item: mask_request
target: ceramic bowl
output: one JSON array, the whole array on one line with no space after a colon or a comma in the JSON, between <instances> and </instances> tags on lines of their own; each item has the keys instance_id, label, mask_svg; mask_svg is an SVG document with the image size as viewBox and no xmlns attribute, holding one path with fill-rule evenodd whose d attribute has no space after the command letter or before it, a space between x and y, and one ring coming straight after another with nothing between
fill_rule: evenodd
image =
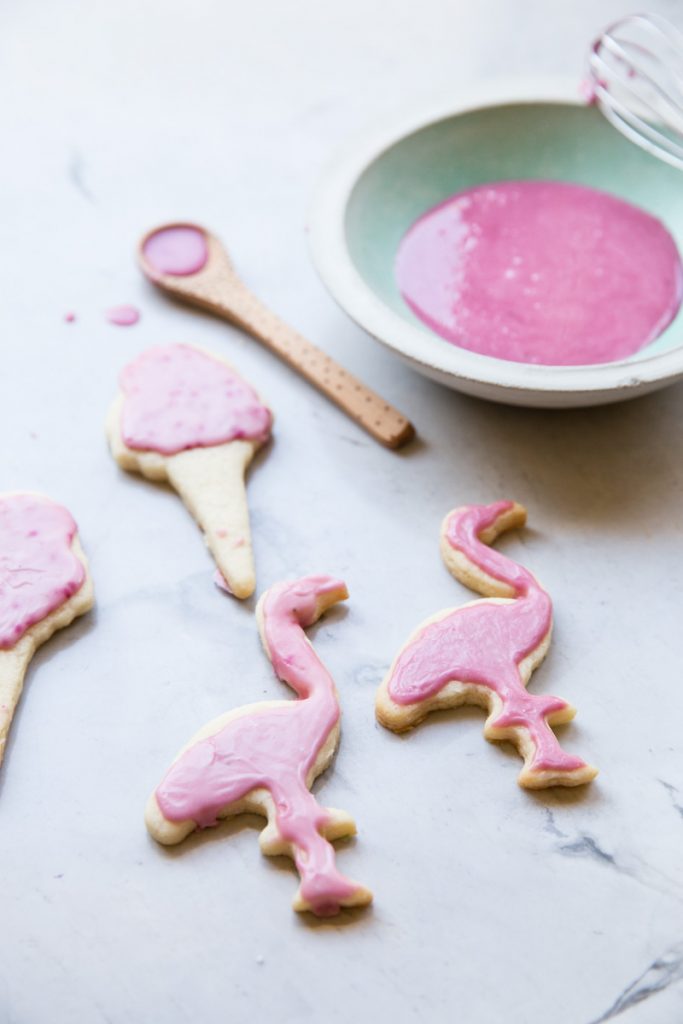
<instances>
[{"instance_id":1,"label":"ceramic bowl","mask_svg":"<svg viewBox=\"0 0 683 1024\"><path fill-rule=\"evenodd\" d=\"M364 134L337 157L322 178L313 201L309 224L314 263L331 294L355 321L421 373L463 392L512 404L548 407L584 406L617 401L660 388L683 377L683 314L679 315L660 338L629 359L600 365L559 367L525 364L483 356L452 345L431 331L412 312L399 294L394 275L394 258L403 233L426 210L459 190L484 182L509 179L540 178L575 182L606 190L640 206L664 222L683 253L683 175L624 139L595 108L581 103L577 82L537 80L490 84L468 93L457 103L436 105Z\"/></svg>"}]
</instances>

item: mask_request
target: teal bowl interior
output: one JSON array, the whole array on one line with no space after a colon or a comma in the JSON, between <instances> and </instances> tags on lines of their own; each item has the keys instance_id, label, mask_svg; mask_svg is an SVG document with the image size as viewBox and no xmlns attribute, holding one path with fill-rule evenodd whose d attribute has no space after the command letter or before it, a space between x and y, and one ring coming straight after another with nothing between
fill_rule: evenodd
<instances>
[{"instance_id":1,"label":"teal bowl interior","mask_svg":"<svg viewBox=\"0 0 683 1024\"><path fill-rule=\"evenodd\" d=\"M596 108L567 103L532 102L485 107L447 117L402 138L371 163L356 183L347 204L345 222L346 240L351 259L366 284L397 314L423 331L428 330L403 301L395 282L394 263L399 241L413 222L429 208L464 188L492 181L538 178L575 182L609 191L647 210L666 225L683 254L683 174L621 137ZM662 335L629 361L673 349L683 342L681 311Z\"/></svg>"}]
</instances>

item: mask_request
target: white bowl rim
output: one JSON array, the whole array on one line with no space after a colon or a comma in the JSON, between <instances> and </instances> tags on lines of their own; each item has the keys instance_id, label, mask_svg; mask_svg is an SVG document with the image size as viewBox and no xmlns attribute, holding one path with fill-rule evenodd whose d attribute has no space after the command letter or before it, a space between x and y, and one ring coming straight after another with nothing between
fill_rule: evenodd
<instances>
[{"instance_id":1,"label":"white bowl rim","mask_svg":"<svg viewBox=\"0 0 683 1024\"><path fill-rule=\"evenodd\" d=\"M478 354L447 343L432 332L400 317L366 284L352 260L346 241L345 222L348 201L360 177L383 153L409 135L439 121L485 107L543 103L583 106L578 79L553 77L497 79L461 90L460 102L454 103L452 94L371 126L344 146L326 166L313 196L308 220L311 251L318 273L336 301L363 329L426 374L466 390L507 390L512 401L518 401L526 393L567 395L594 392L605 394L621 389L632 394L683 375L683 336L679 347L649 356L586 366L554 366L506 361Z\"/></svg>"}]
</instances>

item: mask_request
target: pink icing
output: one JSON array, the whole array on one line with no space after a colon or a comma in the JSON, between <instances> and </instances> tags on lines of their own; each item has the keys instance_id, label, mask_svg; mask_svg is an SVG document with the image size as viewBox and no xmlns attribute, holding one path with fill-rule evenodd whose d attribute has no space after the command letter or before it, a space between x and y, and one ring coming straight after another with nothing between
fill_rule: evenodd
<instances>
[{"instance_id":1,"label":"pink icing","mask_svg":"<svg viewBox=\"0 0 683 1024\"><path fill-rule=\"evenodd\" d=\"M589 106L597 104L596 83L592 78L584 78L579 85L579 94L584 103Z\"/></svg>"},{"instance_id":2,"label":"pink icing","mask_svg":"<svg viewBox=\"0 0 683 1024\"><path fill-rule=\"evenodd\" d=\"M106 319L112 324L120 326L131 326L137 323L140 318L140 313L136 308L130 305L122 305L124 306L112 307L105 312Z\"/></svg>"},{"instance_id":3,"label":"pink icing","mask_svg":"<svg viewBox=\"0 0 683 1024\"><path fill-rule=\"evenodd\" d=\"M64 318L65 322L70 323L74 322L76 320L76 316L74 312L68 311L70 312L65 313Z\"/></svg>"},{"instance_id":4,"label":"pink icing","mask_svg":"<svg viewBox=\"0 0 683 1024\"><path fill-rule=\"evenodd\" d=\"M178 344L149 349L124 368L120 380L125 399L121 419L121 431L124 442L129 448L171 454L190 448L211 446L237 439L247 439L263 443L269 437L272 419L270 411L261 403L253 389L224 363L188 345Z\"/></svg>"},{"instance_id":5,"label":"pink icing","mask_svg":"<svg viewBox=\"0 0 683 1024\"><path fill-rule=\"evenodd\" d=\"M225 578L219 569L215 569L213 576L213 581L215 585L224 592L234 596L234 592Z\"/></svg>"},{"instance_id":6,"label":"pink icing","mask_svg":"<svg viewBox=\"0 0 683 1024\"><path fill-rule=\"evenodd\" d=\"M0 497L0 650L11 649L31 626L39 622L69 599L82 586L85 576L83 565L73 552L71 546L76 533L76 524L67 509L42 496L30 494L11 494Z\"/></svg>"},{"instance_id":7,"label":"pink icing","mask_svg":"<svg viewBox=\"0 0 683 1024\"><path fill-rule=\"evenodd\" d=\"M453 513L447 527L447 542L482 571L513 588L516 600L503 604L480 601L455 610L423 630L400 654L393 668L388 685L389 694L396 704L407 705L433 697L451 680L488 687L500 697L503 708L491 724L500 728L519 726L527 730L535 748L530 770L568 772L585 766L583 761L563 751L546 719L549 714L568 706L561 698L527 693L519 671L519 663L537 649L549 633L552 623L552 606L550 598L530 572L481 542L478 537L512 507L512 503L503 501L486 506L466 506Z\"/></svg>"},{"instance_id":8,"label":"pink icing","mask_svg":"<svg viewBox=\"0 0 683 1024\"><path fill-rule=\"evenodd\" d=\"M596 364L626 358L652 342L673 321L683 299L683 266L671 234L653 216L607 193L578 185L546 181L494 182L461 192L425 213L409 230L400 244L396 266L397 281L404 299L419 318L450 343L481 354L514 361L554 365Z\"/></svg>"},{"instance_id":9,"label":"pink icing","mask_svg":"<svg viewBox=\"0 0 683 1024\"><path fill-rule=\"evenodd\" d=\"M149 269L159 274L167 274L177 276L186 276L199 272L205 265L208 258L208 249L205 234L202 230L190 225L180 225L160 229L148 237L143 246L143 256Z\"/></svg>"},{"instance_id":10,"label":"pink icing","mask_svg":"<svg viewBox=\"0 0 683 1024\"><path fill-rule=\"evenodd\" d=\"M295 862L301 878L301 895L319 916L333 915L358 887L337 871L334 848L319 832L330 816L307 789L307 778L324 743L340 719L340 709L333 680L306 639L303 629L318 619L317 598L344 586L328 576L312 576L275 585L268 591L263 608L263 631L269 655L277 675L293 688L301 700L259 709L228 723L220 732L196 743L175 762L156 791L157 802L165 818L177 822L192 820L201 828L215 825L220 812L258 787L267 789L274 800L278 833L295 847Z\"/></svg>"}]
</instances>

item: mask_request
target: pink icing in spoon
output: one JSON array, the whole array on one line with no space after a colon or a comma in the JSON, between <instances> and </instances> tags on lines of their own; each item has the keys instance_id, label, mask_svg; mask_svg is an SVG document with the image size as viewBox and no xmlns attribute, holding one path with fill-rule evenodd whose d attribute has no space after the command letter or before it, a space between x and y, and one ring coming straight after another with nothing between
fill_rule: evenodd
<instances>
[{"instance_id":1,"label":"pink icing in spoon","mask_svg":"<svg viewBox=\"0 0 683 1024\"><path fill-rule=\"evenodd\" d=\"M30 627L41 621L78 591L86 577L83 565L74 553L71 546L76 533L76 524L67 509L40 495L28 494L9 494L0 498L0 650L11 649Z\"/></svg>"},{"instance_id":2,"label":"pink icing in spoon","mask_svg":"<svg viewBox=\"0 0 683 1024\"><path fill-rule=\"evenodd\" d=\"M486 184L461 192L425 213L409 230L399 246L396 264L397 283L406 302L421 320L450 343L484 355L515 361L553 365L597 364L626 358L655 340L675 317L683 297L683 266L673 238L660 222L646 212L607 193L578 185L546 181L514 181Z\"/></svg>"},{"instance_id":3,"label":"pink icing in spoon","mask_svg":"<svg viewBox=\"0 0 683 1024\"><path fill-rule=\"evenodd\" d=\"M192 225L176 225L160 229L147 236L142 247L142 256L150 270L159 274L166 274L176 276L186 276L199 272L205 265L208 258L208 249L205 235L202 230Z\"/></svg>"},{"instance_id":4,"label":"pink icing in spoon","mask_svg":"<svg viewBox=\"0 0 683 1024\"><path fill-rule=\"evenodd\" d=\"M121 418L121 431L124 442L129 448L171 454L190 448L211 446L237 439L244 439L262 442L269 438L272 419L270 410L261 403L253 389L223 362L188 345L178 344L149 349L123 369L120 379L124 400Z\"/></svg>"},{"instance_id":5,"label":"pink icing in spoon","mask_svg":"<svg viewBox=\"0 0 683 1024\"><path fill-rule=\"evenodd\" d=\"M248 713L231 720L223 729L191 746L175 761L155 793L163 817L172 822L194 821L198 827L214 826L220 813L256 789L267 788L275 804L275 820L279 836L293 845L295 862L301 878L300 895L318 916L334 915L344 903L352 901L360 886L341 875L336 868L334 847L319 832L330 816L309 791L310 776L320 751L341 718L335 684L305 636L303 628L314 623L321 613L321 598L326 605L345 597L345 584L326 576L312 576L272 586L263 599L263 631L266 648L277 675L295 690L300 700L269 706L256 706Z\"/></svg>"}]
</instances>

